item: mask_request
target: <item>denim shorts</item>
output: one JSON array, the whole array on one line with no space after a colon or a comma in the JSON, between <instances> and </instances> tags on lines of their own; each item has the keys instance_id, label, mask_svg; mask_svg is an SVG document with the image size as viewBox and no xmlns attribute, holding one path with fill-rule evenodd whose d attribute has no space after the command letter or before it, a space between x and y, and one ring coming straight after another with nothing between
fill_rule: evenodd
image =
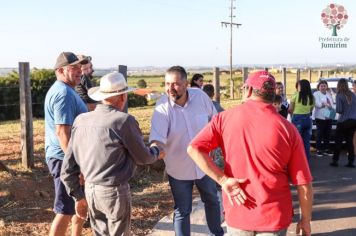
<instances>
[{"instance_id":1,"label":"denim shorts","mask_svg":"<svg viewBox=\"0 0 356 236\"><path fill-rule=\"evenodd\" d=\"M60 179L60 175L62 164L63 161L55 158L51 158L48 162L47 164L50 172L53 177L54 182L55 192L54 206L53 211L57 214L70 215L74 215L75 213L75 203L73 198L68 195L65 189L65 187Z\"/></svg>"}]
</instances>

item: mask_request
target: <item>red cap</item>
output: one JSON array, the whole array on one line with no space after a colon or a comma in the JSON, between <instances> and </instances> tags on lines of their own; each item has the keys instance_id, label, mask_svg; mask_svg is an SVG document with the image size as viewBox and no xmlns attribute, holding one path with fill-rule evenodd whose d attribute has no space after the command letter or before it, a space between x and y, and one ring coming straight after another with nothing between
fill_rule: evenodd
<instances>
[{"instance_id":1,"label":"red cap","mask_svg":"<svg viewBox=\"0 0 356 236\"><path fill-rule=\"evenodd\" d=\"M258 71L253 73L248 76L248 78L245 83L249 86L255 89L262 90L263 90L263 84L266 82L271 82L273 85L273 91L275 88L275 78L269 72L262 70L264 71ZM272 88L271 89L272 91Z\"/></svg>"}]
</instances>

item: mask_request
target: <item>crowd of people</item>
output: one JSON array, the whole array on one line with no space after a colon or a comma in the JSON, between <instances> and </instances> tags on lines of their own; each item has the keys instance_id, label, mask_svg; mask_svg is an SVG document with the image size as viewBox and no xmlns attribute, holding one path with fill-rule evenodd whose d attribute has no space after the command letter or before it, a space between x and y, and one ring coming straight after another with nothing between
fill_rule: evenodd
<instances>
[{"instance_id":1,"label":"crowd of people","mask_svg":"<svg viewBox=\"0 0 356 236\"><path fill-rule=\"evenodd\" d=\"M349 87L349 82L343 78L338 80L336 90L336 94L329 88L327 80L320 80L316 86L316 90L313 94L310 84L308 80L299 80L296 85L297 92L291 97L288 111L292 117L291 121L297 128L303 140L306 154L309 161L311 156L310 149L310 141L312 133L313 118L316 126L316 152L315 156L319 157L326 156L333 156L330 166L337 167L340 154L344 141L346 144L346 149L348 157L348 161L344 167L355 168L354 161L356 142L356 95ZM336 120L336 128L334 136L334 145L331 144L332 132L332 124ZM353 86L356 90L356 84L354 81Z\"/></svg>"},{"instance_id":2,"label":"crowd of people","mask_svg":"<svg viewBox=\"0 0 356 236\"><path fill-rule=\"evenodd\" d=\"M311 183L312 179L308 162L310 158L310 141L312 122L310 114L314 110L317 128L317 155L333 155L332 166L337 166L342 140L346 140L349 161L346 167L353 167L354 159L356 120L356 97L349 89L346 81L340 80L337 87L336 110L333 111L334 98L329 94L327 82L320 81L313 95L308 80L299 80L296 87L297 91L288 102L283 84L279 82L268 72L260 71L250 74L243 87L243 104L226 111L217 102L213 101L214 87L210 84L204 84L204 75L194 74L189 86L187 71L181 66L171 66L165 73L165 94L157 101L152 118L148 147L144 142L142 134L135 117L124 112L128 92L133 91L121 73L113 72L101 77L99 86L93 87L91 80L94 71L91 57L63 51L58 57L54 68L57 79L48 91L45 101L45 142L46 160L50 172L53 177L55 190L54 209L55 216L48 235L64 235L71 221L72 235L80 235L84 221L89 217L93 235L130 235L131 207L130 179L134 174L137 165L150 164L160 159L164 160L169 183L174 201L174 215L173 222L176 235L181 236L190 235L190 216L192 209L193 185L197 187L205 209L207 224L212 235L225 235L220 223L225 220L229 235L285 235L293 216L292 198L289 182L297 186L301 213L301 219L296 228L305 235L311 235L311 216L313 196ZM331 121L335 112L339 113L335 147L332 151L329 144ZM288 114L292 114L292 123L287 120ZM222 195L223 203L219 199L218 194Z\"/></svg>"}]
</instances>

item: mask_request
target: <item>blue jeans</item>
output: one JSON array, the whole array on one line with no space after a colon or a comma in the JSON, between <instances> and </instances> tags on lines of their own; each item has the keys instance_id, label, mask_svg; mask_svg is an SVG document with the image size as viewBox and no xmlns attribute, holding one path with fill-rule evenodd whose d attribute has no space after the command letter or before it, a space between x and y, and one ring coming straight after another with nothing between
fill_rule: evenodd
<instances>
[{"instance_id":1,"label":"blue jeans","mask_svg":"<svg viewBox=\"0 0 356 236\"><path fill-rule=\"evenodd\" d=\"M220 211L219 201L217 195L216 183L209 177L205 175L202 179L192 180L178 180L168 175L169 181L175 204L174 207L174 217L173 221L174 225L175 233L178 236L190 236L190 214L192 210L192 193L194 182L197 187L201 197L201 199L204 204L207 223L208 227L210 231L213 235L220 236L224 235L224 232L221 226Z\"/></svg>"},{"instance_id":2,"label":"blue jeans","mask_svg":"<svg viewBox=\"0 0 356 236\"><path fill-rule=\"evenodd\" d=\"M312 121L310 117L310 114L293 114L292 118L292 122L296 127L298 130L300 135L301 135L304 145L305 151L308 161L310 160L310 142L312 130Z\"/></svg>"}]
</instances>

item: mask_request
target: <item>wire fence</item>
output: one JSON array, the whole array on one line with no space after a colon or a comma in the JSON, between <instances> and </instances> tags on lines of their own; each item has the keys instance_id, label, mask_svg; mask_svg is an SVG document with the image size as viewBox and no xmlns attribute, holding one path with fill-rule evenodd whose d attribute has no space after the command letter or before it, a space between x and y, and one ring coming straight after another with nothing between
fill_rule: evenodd
<instances>
[{"instance_id":1,"label":"wire fence","mask_svg":"<svg viewBox=\"0 0 356 236\"><path fill-rule=\"evenodd\" d=\"M0 86L0 121L20 119L20 104L19 85L11 85L9 86ZM31 87L32 96L31 94L32 102L32 107L33 117L40 118L44 117L44 105L45 95L50 87L51 86L42 86L41 88L37 88Z\"/></svg>"}]
</instances>

